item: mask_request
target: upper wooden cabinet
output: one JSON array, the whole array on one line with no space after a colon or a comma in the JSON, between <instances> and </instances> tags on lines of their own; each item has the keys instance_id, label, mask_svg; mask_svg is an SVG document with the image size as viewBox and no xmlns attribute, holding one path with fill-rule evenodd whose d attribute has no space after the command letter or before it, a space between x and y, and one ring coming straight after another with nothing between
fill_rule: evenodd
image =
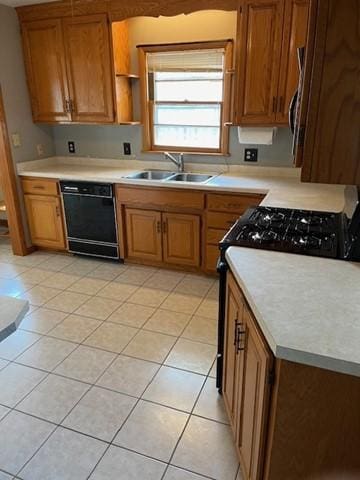
<instances>
[{"instance_id":1,"label":"upper wooden cabinet","mask_svg":"<svg viewBox=\"0 0 360 480\"><path fill-rule=\"evenodd\" d=\"M112 63L110 53L110 33L106 14L85 16L73 17L64 19L46 20L31 22L24 22L22 26L25 61L31 98L34 122L55 122L108 123L113 122L114 118L112 73Z\"/></svg>"},{"instance_id":2,"label":"upper wooden cabinet","mask_svg":"<svg viewBox=\"0 0 360 480\"><path fill-rule=\"evenodd\" d=\"M360 30L359 26L360 12L360 2L356 0L341 1L331 0L314 0L311 4L309 39L309 47L306 52L303 88L301 96L301 104L297 130L299 134L296 156L296 164L302 167L301 180L307 182L360 185Z\"/></svg>"},{"instance_id":3,"label":"upper wooden cabinet","mask_svg":"<svg viewBox=\"0 0 360 480\"><path fill-rule=\"evenodd\" d=\"M290 102L297 86L299 74L297 63L297 47L305 45L307 32L308 8L308 0L241 0L238 16L237 43L237 54L234 119L235 123L241 125L267 125L286 124Z\"/></svg>"},{"instance_id":4,"label":"upper wooden cabinet","mask_svg":"<svg viewBox=\"0 0 360 480\"><path fill-rule=\"evenodd\" d=\"M71 115L68 108L69 93L66 73L64 47L61 20L56 19L31 22L22 25L25 64L26 67L34 122L71 121Z\"/></svg>"}]
</instances>

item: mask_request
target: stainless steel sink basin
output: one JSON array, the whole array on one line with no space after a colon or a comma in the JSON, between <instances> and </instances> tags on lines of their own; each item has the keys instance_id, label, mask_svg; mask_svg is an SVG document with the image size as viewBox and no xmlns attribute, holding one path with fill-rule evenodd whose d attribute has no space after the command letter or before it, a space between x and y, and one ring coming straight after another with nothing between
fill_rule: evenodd
<instances>
[{"instance_id":1,"label":"stainless steel sink basin","mask_svg":"<svg viewBox=\"0 0 360 480\"><path fill-rule=\"evenodd\" d=\"M167 181L188 182L201 183L203 183L211 179L215 175L207 174L185 173L179 173L167 179Z\"/></svg>"},{"instance_id":2,"label":"stainless steel sink basin","mask_svg":"<svg viewBox=\"0 0 360 480\"><path fill-rule=\"evenodd\" d=\"M176 174L173 172L157 170L150 170L148 171L144 171L135 173L127 176L126 178L129 179L134 179L153 180L165 180L174 175Z\"/></svg>"}]
</instances>

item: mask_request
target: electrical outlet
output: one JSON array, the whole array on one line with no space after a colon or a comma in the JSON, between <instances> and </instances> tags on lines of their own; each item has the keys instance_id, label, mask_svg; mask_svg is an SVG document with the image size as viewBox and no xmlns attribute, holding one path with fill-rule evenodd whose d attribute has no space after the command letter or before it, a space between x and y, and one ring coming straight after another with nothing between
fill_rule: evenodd
<instances>
[{"instance_id":1,"label":"electrical outlet","mask_svg":"<svg viewBox=\"0 0 360 480\"><path fill-rule=\"evenodd\" d=\"M37 150L38 156L42 156L44 154L43 145L41 144L37 144L37 148L36 146Z\"/></svg>"},{"instance_id":2,"label":"electrical outlet","mask_svg":"<svg viewBox=\"0 0 360 480\"><path fill-rule=\"evenodd\" d=\"M131 155L131 144L129 142L125 142L124 141L123 146L124 155Z\"/></svg>"},{"instance_id":3,"label":"electrical outlet","mask_svg":"<svg viewBox=\"0 0 360 480\"><path fill-rule=\"evenodd\" d=\"M68 141L68 149L69 153L73 153L74 154L76 152L75 147L75 142L73 141Z\"/></svg>"},{"instance_id":4,"label":"electrical outlet","mask_svg":"<svg viewBox=\"0 0 360 480\"><path fill-rule=\"evenodd\" d=\"M247 148L249 149L245 149L244 156L244 161L247 162L257 162L258 160L258 149L256 148Z\"/></svg>"}]
</instances>

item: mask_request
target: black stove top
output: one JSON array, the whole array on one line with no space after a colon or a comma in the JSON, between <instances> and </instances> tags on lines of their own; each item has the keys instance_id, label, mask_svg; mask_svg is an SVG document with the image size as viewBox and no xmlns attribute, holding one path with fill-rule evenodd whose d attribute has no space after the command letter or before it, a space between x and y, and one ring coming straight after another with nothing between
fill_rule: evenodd
<instances>
[{"instance_id":1,"label":"black stove top","mask_svg":"<svg viewBox=\"0 0 360 480\"><path fill-rule=\"evenodd\" d=\"M343 218L342 214L268 207L255 207L249 209L235 224L220 243L220 250L232 245L274 250L320 256L335 258L339 256L339 249L341 242L341 235Z\"/></svg>"}]
</instances>

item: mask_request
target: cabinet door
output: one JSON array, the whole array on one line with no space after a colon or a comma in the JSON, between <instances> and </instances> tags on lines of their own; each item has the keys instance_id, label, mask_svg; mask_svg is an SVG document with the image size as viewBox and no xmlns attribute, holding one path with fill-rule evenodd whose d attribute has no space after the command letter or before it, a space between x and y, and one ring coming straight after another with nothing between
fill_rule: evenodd
<instances>
[{"instance_id":1,"label":"cabinet door","mask_svg":"<svg viewBox=\"0 0 360 480\"><path fill-rule=\"evenodd\" d=\"M67 102L69 98L65 64L65 58L61 20L56 19L31 22L26 22L22 24L22 28L24 52L24 58L27 72L28 86L30 91L33 119L36 122L47 122L70 121L71 119Z\"/></svg>"},{"instance_id":2,"label":"cabinet door","mask_svg":"<svg viewBox=\"0 0 360 480\"><path fill-rule=\"evenodd\" d=\"M126 208L125 214L126 222L126 237L127 257L130 258L151 260L158 261L162 261L162 245L161 222L161 213L156 211L143 210Z\"/></svg>"},{"instance_id":3,"label":"cabinet door","mask_svg":"<svg viewBox=\"0 0 360 480\"><path fill-rule=\"evenodd\" d=\"M57 249L65 249L65 238L63 225L61 205L59 197L39 195L35 195L25 194L25 203L32 242L34 245Z\"/></svg>"},{"instance_id":4,"label":"cabinet door","mask_svg":"<svg viewBox=\"0 0 360 480\"><path fill-rule=\"evenodd\" d=\"M200 217L196 215L169 213L162 213L164 237L163 244L164 262L174 264L196 266L200 266Z\"/></svg>"},{"instance_id":5,"label":"cabinet door","mask_svg":"<svg viewBox=\"0 0 360 480\"><path fill-rule=\"evenodd\" d=\"M243 351L238 349L237 340L239 328L241 328L243 320L243 312L244 306L240 292L232 276L228 274L227 279L226 308L225 321L224 342L223 382L222 389L225 406L227 411L234 434L236 434L239 415L238 401L241 396L242 375L243 361Z\"/></svg>"},{"instance_id":6,"label":"cabinet door","mask_svg":"<svg viewBox=\"0 0 360 480\"><path fill-rule=\"evenodd\" d=\"M243 472L247 480L262 480L262 474L268 407L270 392L269 373L272 367L272 355L257 329L255 322L246 306L244 306L244 315L245 333L239 342L244 350L244 374L240 392L241 400L239 400L240 408L240 416L238 424L237 439L237 445L240 456Z\"/></svg>"},{"instance_id":7,"label":"cabinet door","mask_svg":"<svg viewBox=\"0 0 360 480\"><path fill-rule=\"evenodd\" d=\"M280 63L284 4L283 0L242 0L241 5L241 11L238 17L238 23L237 42L239 46L237 53L237 83L235 101L235 120L237 124L274 124L276 120L277 98Z\"/></svg>"},{"instance_id":8,"label":"cabinet door","mask_svg":"<svg viewBox=\"0 0 360 480\"><path fill-rule=\"evenodd\" d=\"M68 73L70 93L72 102L72 120L78 122L112 122L114 118L112 74L110 51L110 34L106 15L92 15L68 18L64 19L64 32L66 51L67 69Z\"/></svg>"},{"instance_id":9,"label":"cabinet door","mask_svg":"<svg viewBox=\"0 0 360 480\"><path fill-rule=\"evenodd\" d=\"M309 0L292 0L285 3L284 26L283 41L281 63L279 87L278 106L277 122L280 123L288 124L288 114L291 100L298 86L299 78L299 70L297 52L297 48L306 46L309 8Z\"/></svg>"}]
</instances>

